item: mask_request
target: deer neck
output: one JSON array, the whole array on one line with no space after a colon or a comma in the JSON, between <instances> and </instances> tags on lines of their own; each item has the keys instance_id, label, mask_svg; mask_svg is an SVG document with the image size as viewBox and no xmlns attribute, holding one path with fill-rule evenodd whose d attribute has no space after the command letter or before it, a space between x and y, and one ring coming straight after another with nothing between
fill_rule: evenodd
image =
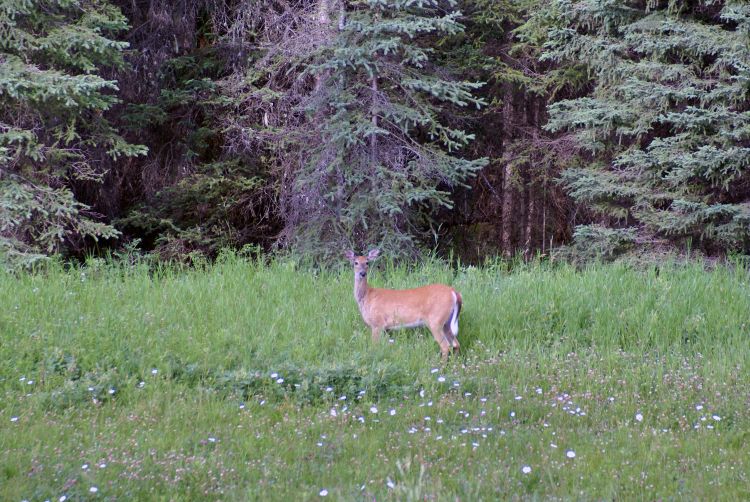
<instances>
[{"instance_id":1,"label":"deer neck","mask_svg":"<svg viewBox=\"0 0 750 502\"><path fill-rule=\"evenodd\" d=\"M355 299L360 307L361 307L363 303L370 288L369 288L366 277L361 277L357 274L355 274L354 287L354 295Z\"/></svg>"}]
</instances>

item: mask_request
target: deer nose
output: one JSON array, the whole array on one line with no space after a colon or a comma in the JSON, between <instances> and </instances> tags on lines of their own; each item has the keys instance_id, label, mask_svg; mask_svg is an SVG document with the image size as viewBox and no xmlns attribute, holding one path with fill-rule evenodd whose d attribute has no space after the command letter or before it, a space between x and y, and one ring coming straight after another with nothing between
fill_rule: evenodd
<instances>
[{"instance_id":1,"label":"deer nose","mask_svg":"<svg viewBox=\"0 0 750 502\"><path fill-rule=\"evenodd\" d=\"M359 273L360 277L364 278L366 276L367 272L366 271L362 271Z\"/></svg>"}]
</instances>

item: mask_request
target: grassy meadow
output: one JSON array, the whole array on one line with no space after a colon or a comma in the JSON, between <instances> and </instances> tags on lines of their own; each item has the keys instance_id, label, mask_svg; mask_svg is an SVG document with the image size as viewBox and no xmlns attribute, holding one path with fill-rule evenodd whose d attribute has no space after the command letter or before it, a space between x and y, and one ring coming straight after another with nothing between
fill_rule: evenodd
<instances>
[{"instance_id":1,"label":"grassy meadow","mask_svg":"<svg viewBox=\"0 0 750 502\"><path fill-rule=\"evenodd\" d=\"M375 346L353 300L351 272L307 271L289 262L266 265L231 257L209 267L181 270L93 263L88 267L0 277L0 500L488 500L507 499L726 500L750 498L750 283L747 269L737 266L704 270L699 264L638 271L621 266L597 266L582 270L564 266L528 265L508 270L501 265L452 269L434 262L412 270L384 264L371 271L370 284L399 288L440 281L454 285L464 296L460 333L462 353L442 366L437 345L426 329L395 331Z\"/></svg>"}]
</instances>

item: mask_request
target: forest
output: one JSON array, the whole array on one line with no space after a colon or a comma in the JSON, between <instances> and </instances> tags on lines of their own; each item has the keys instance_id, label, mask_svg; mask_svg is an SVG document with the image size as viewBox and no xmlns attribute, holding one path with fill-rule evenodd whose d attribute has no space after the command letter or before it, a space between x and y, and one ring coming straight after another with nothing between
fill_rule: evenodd
<instances>
[{"instance_id":1,"label":"forest","mask_svg":"<svg viewBox=\"0 0 750 502\"><path fill-rule=\"evenodd\" d=\"M162 0L1 0L0 5L0 259L6 267L30 266L55 255L74 260L111 253L147 253L169 262L215 257L225 247L250 254L288 252L324 263L341 259L341 250L378 246L391 257L410 259L432 252L471 263L491 257L559 256L576 261L636 256L647 260L688 252L707 257L747 255L750 247L750 5L740 0L188 0L173 2Z\"/></svg>"}]
</instances>

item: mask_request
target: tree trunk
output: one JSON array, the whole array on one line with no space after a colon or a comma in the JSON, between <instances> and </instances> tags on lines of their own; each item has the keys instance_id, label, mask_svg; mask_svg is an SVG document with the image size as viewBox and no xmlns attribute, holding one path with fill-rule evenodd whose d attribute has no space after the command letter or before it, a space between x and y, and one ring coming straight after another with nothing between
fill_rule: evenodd
<instances>
[{"instance_id":1,"label":"tree trunk","mask_svg":"<svg viewBox=\"0 0 750 502\"><path fill-rule=\"evenodd\" d=\"M513 212L513 195L514 191L512 179L512 167L510 163L506 163L503 172L503 191L502 214L502 224L501 247L504 257L510 257L512 253L512 248Z\"/></svg>"},{"instance_id":2,"label":"tree trunk","mask_svg":"<svg viewBox=\"0 0 750 502\"><path fill-rule=\"evenodd\" d=\"M374 129L378 128L377 108L376 103L377 99L378 87L377 75L373 74L371 81L372 98L371 113L371 118ZM373 130L370 138L371 162L375 164L377 157L377 133Z\"/></svg>"},{"instance_id":3,"label":"tree trunk","mask_svg":"<svg viewBox=\"0 0 750 502\"><path fill-rule=\"evenodd\" d=\"M526 259L530 258L533 252L533 228L536 216L535 192L533 189L533 184L529 183L527 186L527 191L528 195L527 198L528 202L526 214L526 220L524 246L524 255Z\"/></svg>"},{"instance_id":4,"label":"tree trunk","mask_svg":"<svg viewBox=\"0 0 750 502\"><path fill-rule=\"evenodd\" d=\"M330 16L330 0L319 0L317 11L317 19L321 38L327 37L327 33L331 21ZM323 83L327 78L327 73L324 72L317 75L316 77L314 91L316 93L320 91L323 85Z\"/></svg>"},{"instance_id":5,"label":"tree trunk","mask_svg":"<svg viewBox=\"0 0 750 502\"><path fill-rule=\"evenodd\" d=\"M512 246L513 223L513 210L514 206L513 201L515 190L514 183L512 179L513 175L512 165L507 160L503 169L502 190L502 203L501 216L502 220L501 247L502 252L505 257L511 257L513 245ZM503 141L508 144L512 142L510 126L513 122L513 106L514 98L512 89L510 88L506 91L503 107Z\"/></svg>"}]
</instances>

